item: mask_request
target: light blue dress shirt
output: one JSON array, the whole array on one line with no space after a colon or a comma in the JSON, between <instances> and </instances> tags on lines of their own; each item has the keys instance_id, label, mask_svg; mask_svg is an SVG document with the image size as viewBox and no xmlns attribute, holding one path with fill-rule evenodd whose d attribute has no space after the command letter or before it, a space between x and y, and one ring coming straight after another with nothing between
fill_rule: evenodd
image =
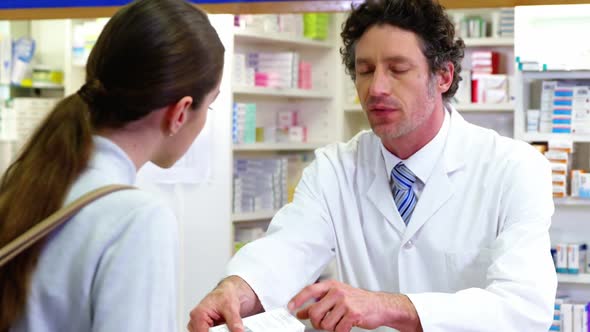
<instances>
[{"instance_id":1,"label":"light blue dress shirt","mask_svg":"<svg viewBox=\"0 0 590 332\"><path fill-rule=\"evenodd\" d=\"M51 234L41 255L33 278L25 315L10 332L78 332L89 331L98 332L131 331L152 332L176 331L178 236L176 218L171 209L153 195L140 190L126 190L110 194L90 204L58 230ZM95 150L88 168L75 183L67 197L67 203L96 188L111 184L135 184L136 168L122 149L106 138L94 136Z\"/></svg>"}]
</instances>

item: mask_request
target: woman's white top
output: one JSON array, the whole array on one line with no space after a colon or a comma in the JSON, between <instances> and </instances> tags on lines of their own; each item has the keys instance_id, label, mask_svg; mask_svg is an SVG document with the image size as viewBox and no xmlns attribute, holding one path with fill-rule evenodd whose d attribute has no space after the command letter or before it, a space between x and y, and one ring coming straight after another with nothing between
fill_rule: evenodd
<instances>
[{"instance_id":1,"label":"woman's white top","mask_svg":"<svg viewBox=\"0 0 590 332\"><path fill-rule=\"evenodd\" d=\"M151 194L140 190L124 190L107 195L90 204L50 236L43 250L33 277L25 315L10 331L15 332L31 331L38 332L128 331L159 332L176 330L177 259L178 254L177 227L176 218L171 209ZM88 168L75 183L67 197L67 203L96 188L111 184L134 184L136 173L135 166L123 150L111 141L102 137L94 136L95 149Z\"/></svg>"}]
</instances>

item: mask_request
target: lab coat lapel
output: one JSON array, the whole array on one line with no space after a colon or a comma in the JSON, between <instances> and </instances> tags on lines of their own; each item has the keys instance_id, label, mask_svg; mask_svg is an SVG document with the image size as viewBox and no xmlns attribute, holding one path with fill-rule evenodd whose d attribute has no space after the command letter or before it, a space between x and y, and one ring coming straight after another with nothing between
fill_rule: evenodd
<instances>
[{"instance_id":1,"label":"lab coat lapel","mask_svg":"<svg viewBox=\"0 0 590 332\"><path fill-rule=\"evenodd\" d=\"M410 239L441 207L444 204L453 196L454 192L452 185L443 162L439 161L435 167L421 194L404 234L404 239L402 243L404 243Z\"/></svg>"},{"instance_id":2,"label":"lab coat lapel","mask_svg":"<svg viewBox=\"0 0 590 332\"><path fill-rule=\"evenodd\" d=\"M381 151L380 142L378 138L375 138L369 148L371 152L371 160L367 160L367 166L372 167L372 172L370 176L373 176L367 191L367 197L373 204L376 208L400 234L404 233L406 227L401 217L396 209L389 185L388 179L386 175L385 164Z\"/></svg>"},{"instance_id":3,"label":"lab coat lapel","mask_svg":"<svg viewBox=\"0 0 590 332\"><path fill-rule=\"evenodd\" d=\"M443 152L435 166L422 192L406 229L402 243L404 243L411 239L422 226L454 195L455 187L453 185L451 176L458 175L453 173L464 167L465 161L465 157L461 149L464 144L465 135L467 130L467 124L457 111L451 106L447 105L450 109L451 121L448 135Z\"/></svg>"}]
</instances>

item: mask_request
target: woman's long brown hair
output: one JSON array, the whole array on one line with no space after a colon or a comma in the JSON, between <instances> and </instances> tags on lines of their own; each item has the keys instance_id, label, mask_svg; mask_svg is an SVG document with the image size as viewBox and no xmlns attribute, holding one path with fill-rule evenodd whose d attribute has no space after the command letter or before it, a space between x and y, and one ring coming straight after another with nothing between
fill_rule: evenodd
<instances>
[{"instance_id":1,"label":"woman's long brown hair","mask_svg":"<svg viewBox=\"0 0 590 332\"><path fill-rule=\"evenodd\" d=\"M138 0L122 8L106 25L90 55L86 70L86 84L79 92L60 101L30 138L0 181L0 248L14 239L61 207L71 186L86 168L93 152L92 136L97 128L122 128L128 123L142 118L152 111L176 102L185 96L192 96L195 108L201 104L204 98L218 83L222 73L224 49L206 14L182 0ZM0 268L0 332L6 332L25 313L28 294L34 272L45 242L41 241Z\"/></svg>"}]
</instances>

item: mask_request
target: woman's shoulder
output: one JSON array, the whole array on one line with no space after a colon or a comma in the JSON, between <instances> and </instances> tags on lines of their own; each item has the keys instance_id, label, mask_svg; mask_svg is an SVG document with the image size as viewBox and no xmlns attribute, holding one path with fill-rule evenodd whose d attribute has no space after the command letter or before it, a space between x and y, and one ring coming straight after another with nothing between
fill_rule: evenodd
<instances>
[{"instance_id":1,"label":"woman's shoulder","mask_svg":"<svg viewBox=\"0 0 590 332\"><path fill-rule=\"evenodd\" d=\"M116 223L130 223L137 222L142 223L144 227L148 224L153 227L157 226L161 227L163 222L175 222L175 215L170 207L162 198L155 194L141 189L125 189L107 195L97 200L88 207L89 212L100 217L105 217Z\"/></svg>"},{"instance_id":2,"label":"woman's shoulder","mask_svg":"<svg viewBox=\"0 0 590 332\"><path fill-rule=\"evenodd\" d=\"M92 202L80 210L64 227L63 231L68 234L97 239L97 237L107 241L124 236L135 236L139 234L161 233L164 237L167 233L170 237L175 237L177 226L176 217L171 207L159 196L154 193L139 189L125 189L108 194ZM71 201L92 190L104 185L104 184L80 187L74 186L68 198Z\"/></svg>"}]
</instances>

